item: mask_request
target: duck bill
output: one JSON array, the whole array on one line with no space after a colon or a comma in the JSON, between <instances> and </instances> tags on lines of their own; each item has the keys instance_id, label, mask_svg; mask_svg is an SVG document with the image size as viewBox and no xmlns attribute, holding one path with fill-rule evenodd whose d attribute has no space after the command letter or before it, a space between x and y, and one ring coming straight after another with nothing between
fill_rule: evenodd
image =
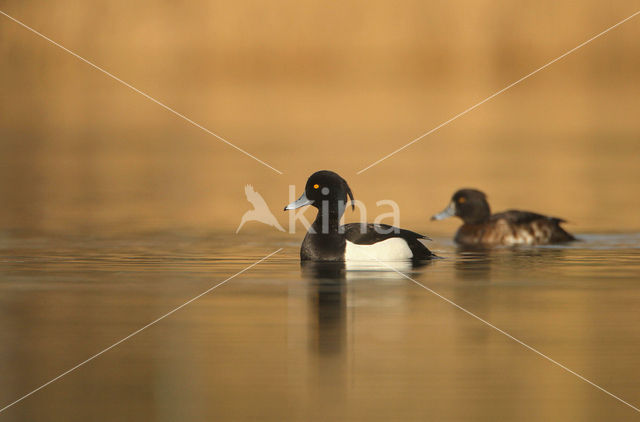
<instances>
[{"instance_id":1,"label":"duck bill","mask_svg":"<svg viewBox=\"0 0 640 422\"><path fill-rule=\"evenodd\" d=\"M291 210L295 209L312 204L314 202L306 197L306 193L303 193L300 198L286 206L283 210Z\"/></svg>"},{"instance_id":2,"label":"duck bill","mask_svg":"<svg viewBox=\"0 0 640 422\"><path fill-rule=\"evenodd\" d=\"M439 213L432 216L430 220L442 220L450 217L455 216L455 205L452 201L443 211Z\"/></svg>"}]
</instances>

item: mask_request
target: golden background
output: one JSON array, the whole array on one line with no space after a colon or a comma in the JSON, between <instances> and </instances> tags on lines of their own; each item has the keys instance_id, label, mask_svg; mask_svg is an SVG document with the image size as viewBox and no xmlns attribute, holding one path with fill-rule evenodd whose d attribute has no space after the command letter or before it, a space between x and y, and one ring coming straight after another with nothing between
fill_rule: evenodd
<instances>
[{"instance_id":1,"label":"golden background","mask_svg":"<svg viewBox=\"0 0 640 422\"><path fill-rule=\"evenodd\" d=\"M0 229L119 233L143 230L197 230L233 232L249 205L244 196L244 184L253 184L285 227L289 219L282 210L292 183L299 195L309 174L318 169L334 169L348 180L356 197L369 207L369 220L389 208L375 208L376 200L392 199L400 203L402 226L434 234L449 234L459 222L428 222L428 217L443 208L456 188L470 186L487 191L494 211L517 207L569 219L571 232L640 230L640 185L640 16L633 19L359 176L356 172L638 10L638 4L630 1L540 2L486 1L438 2L402 1L323 2L319 1L161 2L90 1L30 2L0 1L0 9L284 172L280 176L6 18L0 15L0 201ZM274 230L251 222L243 230Z\"/></svg>"}]
</instances>

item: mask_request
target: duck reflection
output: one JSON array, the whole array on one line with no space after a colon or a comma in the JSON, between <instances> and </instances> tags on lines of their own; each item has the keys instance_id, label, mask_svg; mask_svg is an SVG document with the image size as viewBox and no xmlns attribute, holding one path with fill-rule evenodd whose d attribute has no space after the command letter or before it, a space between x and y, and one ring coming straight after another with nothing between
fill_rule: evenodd
<instances>
[{"instance_id":1,"label":"duck reflection","mask_svg":"<svg viewBox=\"0 0 640 422\"><path fill-rule=\"evenodd\" d=\"M454 265L457 279L461 280L481 282L490 282L492 266L501 270L499 277L515 275L520 276L523 271L533 270L540 265L563 258L566 252L566 248L558 247L532 246L518 246L514 247L489 248L475 247L458 247L457 252L457 257Z\"/></svg>"},{"instance_id":2,"label":"duck reflection","mask_svg":"<svg viewBox=\"0 0 640 422\"><path fill-rule=\"evenodd\" d=\"M311 346L314 351L321 355L339 354L346 349L345 345L348 327L347 306L348 292L346 286L347 281L355 282L361 280L406 280L403 274L428 265L431 261L416 262L406 261L380 262L325 262L301 261L301 267L303 278L311 281L309 295L309 299Z\"/></svg>"},{"instance_id":3,"label":"duck reflection","mask_svg":"<svg viewBox=\"0 0 640 422\"><path fill-rule=\"evenodd\" d=\"M457 250L456 260L454 264L456 278L462 281L482 281L486 282L490 281L492 257L490 249L476 248L462 247Z\"/></svg>"},{"instance_id":4,"label":"duck reflection","mask_svg":"<svg viewBox=\"0 0 640 422\"><path fill-rule=\"evenodd\" d=\"M459 282L452 285L452 300L483 318L490 315L500 295L505 294L503 287L516 283L520 285L533 281L537 278L541 268L555 260L562 259L566 252L566 248L534 246L524 246L492 248L472 247L457 247L454 264L455 278ZM464 342L473 339L480 344L489 341L491 335L489 331L471 328L460 331L460 341ZM509 296L508 305L514 315L522 308L519 301L526 300L523 296L515 294Z\"/></svg>"},{"instance_id":5,"label":"duck reflection","mask_svg":"<svg viewBox=\"0 0 640 422\"><path fill-rule=\"evenodd\" d=\"M342 420L348 404L348 388L352 371L351 358L354 351L355 333L354 334L355 308L346 306L354 301L349 297L354 291L347 286L347 281L356 283L369 279L372 283L391 279L402 280L402 285L406 281L400 272L408 272L422 263L400 262L381 263L325 262L301 261L301 270L303 278L307 280L307 300L309 316L307 327L310 357L307 368L309 375L309 382L308 386L309 396L313 398L311 407L316 406L312 411L325 415L324 420Z\"/></svg>"},{"instance_id":6,"label":"duck reflection","mask_svg":"<svg viewBox=\"0 0 640 422\"><path fill-rule=\"evenodd\" d=\"M345 290L346 270L344 262L322 262L302 261L301 266L303 277L312 281L309 297L309 308L311 315L310 321L312 321L311 334L311 346L318 354L325 355L342 353L345 347L346 331L346 294Z\"/></svg>"},{"instance_id":7,"label":"duck reflection","mask_svg":"<svg viewBox=\"0 0 640 422\"><path fill-rule=\"evenodd\" d=\"M348 383L348 366L347 325L346 270L344 262L323 262L301 261L302 278L309 280L307 297L309 313L308 333L310 353L312 358L309 362L310 366L309 391L312 402L315 407L314 412L325 414L328 420L338 420L346 405L346 391Z\"/></svg>"},{"instance_id":8,"label":"duck reflection","mask_svg":"<svg viewBox=\"0 0 640 422\"><path fill-rule=\"evenodd\" d=\"M478 247L458 247L453 266L456 283L452 283L452 293L451 300L477 314L483 316L490 315L492 303L491 296L492 288L491 284L492 274L492 265L494 257L492 250ZM461 325L456 334L457 341L462 345L471 339L477 344L486 345L494 335L488 330L480 329L476 326ZM465 364L461 361L460 367L465 369Z\"/></svg>"}]
</instances>

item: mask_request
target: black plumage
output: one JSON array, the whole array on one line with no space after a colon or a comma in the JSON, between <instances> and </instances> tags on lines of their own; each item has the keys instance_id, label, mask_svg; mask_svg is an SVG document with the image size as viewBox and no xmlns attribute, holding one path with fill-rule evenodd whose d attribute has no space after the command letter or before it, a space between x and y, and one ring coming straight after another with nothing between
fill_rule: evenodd
<instances>
[{"instance_id":1,"label":"black plumage","mask_svg":"<svg viewBox=\"0 0 640 422\"><path fill-rule=\"evenodd\" d=\"M420 234L410 231L383 224L353 223L340 225L339 222L347 206L347 196L353 201L353 195L346 181L337 174L331 171L323 170L312 174L307 181L303 195L295 202L287 206L285 210L298 208L302 206L311 205L318 209L318 213L302 243L300 251L301 260L324 261L341 261L345 260L347 241L356 245L374 245L389 239L398 238L403 239L411 252L407 259L420 260L429 259L435 256L430 250L417 239L427 238Z\"/></svg>"},{"instance_id":2,"label":"black plumage","mask_svg":"<svg viewBox=\"0 0 640 422\"><path fill-rule=\"evenodd\" d=\"M361 245L369 245L392 238L397 237L404 239L407 243L413 254L413 259L429 259L435 255L421 242L417 239L423 239L432 240L426 236L412 231L384 224L360 223L350 223L341 226L344 231L346 240Z\"/></svg>"}]
</instances>

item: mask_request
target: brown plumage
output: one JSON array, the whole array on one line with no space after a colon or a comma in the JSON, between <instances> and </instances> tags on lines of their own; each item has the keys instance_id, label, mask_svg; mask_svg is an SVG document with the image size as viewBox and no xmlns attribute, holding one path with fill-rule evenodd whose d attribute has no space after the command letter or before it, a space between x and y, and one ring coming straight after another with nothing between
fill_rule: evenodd
<instances>
[{"instance_id":1,"label":"brown plumage","mask_svg":"<svg viewBox=\"0 0 640 422\"><path fill-rule=\"evenodd\" d=\"M574 236L564 230L560 225L565 220L526 211L511 210L491 215L490 208L484 193L474 189L461 189L454 194L448 207L442 212L433 216L431 220L439 220L452 216L456 216L462 219L464 223L457 232L454 239L456 243L467 246L524 245L536 245L566 242L576 240Z\"/></svg>"}]
</instances>

